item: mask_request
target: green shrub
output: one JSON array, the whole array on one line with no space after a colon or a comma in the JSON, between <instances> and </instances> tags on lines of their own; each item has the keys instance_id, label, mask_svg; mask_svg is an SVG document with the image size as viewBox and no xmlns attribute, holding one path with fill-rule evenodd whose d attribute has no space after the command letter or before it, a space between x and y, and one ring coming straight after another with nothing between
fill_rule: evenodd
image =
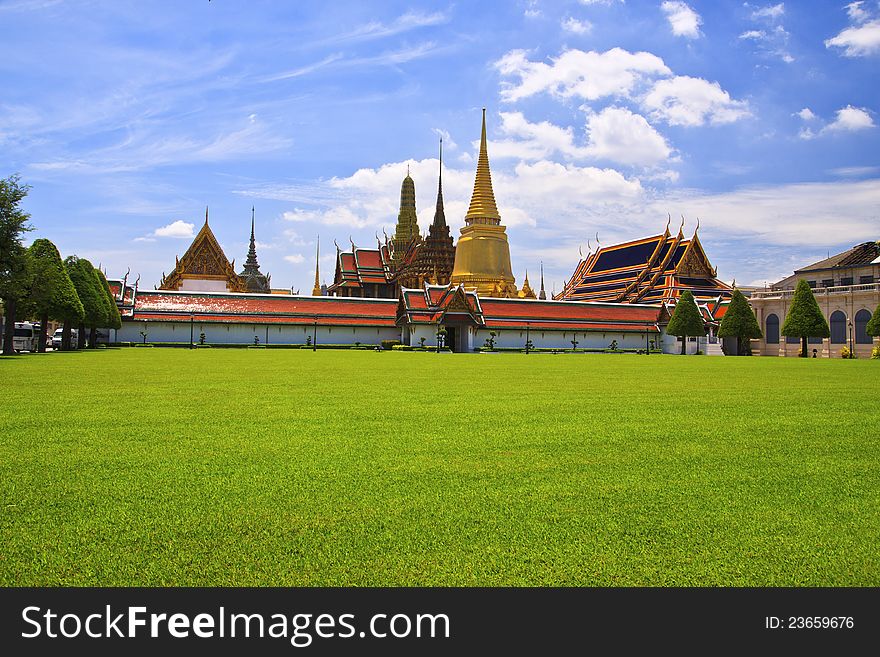
<instances>
[{"instance_id":1,"label":"green shrub","mask_svg":"<svg viewBox=\"0 0 880 657\"><path fill-rule=\"evenodd\" d=\"M413 347L409 345L399 344L392 346L392 350L395 351L412 351Z\"/></svg>"},{"instance_id":2,"label":"green shrub","mask_svg":"<svg viewBox=\"0 0 880 657\"><path fill-rule=\"evenodd\" d=\"M880 360L880 346L874 346L871 353L871 359Z\"/></svg>"},{"instance_id":3,"label":"green shrub","mask_svg":"<svg viewBox=\"0 0 880 657\"><path fill-rule=\"evenodd\" d=\"M391 350L395 345L399 345L402 343L398 340L382 340L381 345L382 349Z\"/></svg>"}]
</instances>

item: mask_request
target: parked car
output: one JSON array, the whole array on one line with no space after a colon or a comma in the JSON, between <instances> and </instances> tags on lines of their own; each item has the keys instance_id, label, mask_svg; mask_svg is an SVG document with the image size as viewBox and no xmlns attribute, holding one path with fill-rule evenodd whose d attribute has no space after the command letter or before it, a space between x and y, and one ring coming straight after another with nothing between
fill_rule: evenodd
<instances>
[{"instance_id":1,"label":"parked car","mask_svg":"<svg viewBox=\"0 0 880 657\"><path fill-rule=\"evenodd\" d=\"M41 329L39 324L33 324L29 322L16 322L14 328L13 347L16 352L26 351L33 352L37 350L39 339L39 333Z\"/></svg>"}]
</instances>

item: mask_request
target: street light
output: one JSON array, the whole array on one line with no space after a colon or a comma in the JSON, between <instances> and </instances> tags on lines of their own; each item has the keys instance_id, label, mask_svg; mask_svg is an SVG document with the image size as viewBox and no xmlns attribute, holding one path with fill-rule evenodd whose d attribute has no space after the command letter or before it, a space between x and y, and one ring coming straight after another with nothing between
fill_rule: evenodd
<instances>
[{"instance_id":1,"label":"street light","mask_svg":"<svg viewBox=\"0 0 880 657\"><path fill-rule=\"evenodd\" d=\"M313 339L312 341L313 351L316 351L317 332L318 316L316 315L314 320Z\"/></svg>"},{"instance_id":2,"label":"street light","mask_svg":"<svg viewBox=\"0 0 880 657\"><path fill-rule=\"evenodd\" d=\"M849 347L850 358L854 358L855 356L853 349L853 324L851 318L848 323L849 333L849 337L850 349Z\"/></svg>"}]
</instances>

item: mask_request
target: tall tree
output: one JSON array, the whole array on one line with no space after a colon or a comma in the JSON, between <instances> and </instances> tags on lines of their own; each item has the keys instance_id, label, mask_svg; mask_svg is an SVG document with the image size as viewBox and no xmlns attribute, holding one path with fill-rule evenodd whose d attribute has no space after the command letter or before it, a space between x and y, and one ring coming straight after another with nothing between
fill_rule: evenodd
<instances>
[{"instance_id":1,"label":"tall tree","mask_svg":"<svg viewBox=\"0 0 880 657\"><path fill-rule=\"evenodd\" d=\"M880 303L871 318L868 322L866 326L866 331L868 335L875 336L880 336Z\"/></svg>"},{"instance_id":2,"label":"tall tree","mask_svg":"<svg viewBox=\"0 0 880 657\"><path fill-rule=\"evenodd\" d=\"M812 337L819 337L826 338L830 336L830 331L828 323L822 313L810 287L806 280L801 279L796 287L791 306L789 310L781 331L785 337L799 337L801 341L801 357L808 358L807 338Z\"/></svg>"},{"instance_id":3,"label":"tall tree","mask_svg":"<svg viewBox=\"0 0 880 657\"><path fill-rule=\"evenodd\" d=\"M76 348L80 349L86 346L86 329L105 324L107 311L103 300L104 292L100 285L94 268L88 260L70 256L64 262L84 309L84 316L78 327L78 340ZM69 329L66 324L65 333Z\"/></svg>"},{"instance_id":4,"label":"tall tree","mask_svg":"<svg viewBox=\"0 0 880 657\"><path fill-rule=\"evenodd\" d=\"M54 244L47 239L36 239L29 249L32 278L27 297L27 308L35 315L39 317L42 329L40 333L39 352L45 352L46 328L50 319L62 321L69 319L81 322L84 312L83 307L58 251Z\"/></svg>"},{"instance_id":5,"label":"tall tree","mask_svg":"<svg viewBox=\"0 0 880 657\"><path fill-rule=\"evenodd\" d=\"M680 296L666 330L668 334L680 337L682 341L681 356L686 354L687 337L706 336L705 322L691 292L686 290Z\"/></svg>"},{"instance_id":6,"label":"tall tree","mask_svg":"<svg viewBox=\"0 0 880 657\"><path fill-rule=\"evenodd\" d=\"M97 329L101 327L109 327L113 321L112 318L112 311L115 306L115 302L111 299L110 290L102 273L98 268L93 268L93 275L98 293L98 297L101 304L101 313L90 326L89 341L89 348L97 348Z\"/></svg>"},{"instance_id":7,"label":"tall tree","mask_svg":"<svg viewBox=\"0 0 880 657\"><path fill-rule=\"evenodd\" d=\"M116 330L122 329L121 316L117 304L104 273L99 268L97 271L104 287L110 306L110 312L107 326Z\"/></svg>"},{"instance_id":8,"label":"tall tree","mask_svg":"<svg viewBox=\"0 0 880 657\"><path fill-rule=\"evenodd\" d=\"M16 174L4 179L0 179L0 299L3 303L5 316L3 355L14 354L13 338L17 304L25 297L30 278L29 255L21 241L23 233L33 229L27 222L30 216L19 207L23 199L27 196L30 186L20 182L20 177Z\"/></svg>"},{"instance_id":9,"label":"tall tree","mask_svg":"<svg viewBox=\"0 0 880 657\"><path fill-rule=\"evenodd\" d=\"M745 297L739 290L735 289L730 303L722 319L718 332L718 337L735 337L737 341L737 355L751 355L750 339L763 337L754 313Z\"/></svg>"}]
</instances>

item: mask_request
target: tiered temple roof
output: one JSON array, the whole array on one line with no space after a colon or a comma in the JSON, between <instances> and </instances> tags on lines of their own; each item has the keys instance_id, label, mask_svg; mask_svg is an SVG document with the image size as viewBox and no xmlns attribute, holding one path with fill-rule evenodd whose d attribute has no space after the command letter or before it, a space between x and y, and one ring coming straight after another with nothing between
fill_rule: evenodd
<instances>
[{"instance_id":1,"label":"tiered temple roof","mask_svg":"<svg viewBox=\"0 0 880 657\"><path fill-rule=\"evenodd\" d=\"M184 289L189 285L215 285L233 292L246 292L246 282L234 271L234 262L229 262L208 224L208 212L206 208L205 222L190 246L181 258L176 258L174 270L167 276L163 274L158 290L175 290Z\"/></svg>"},{"instance_id":2,"label":"tiered temple roof","mask_svg":"<svg viewBox=\"0 0 880 657\"><path fill-rule=\"evenodd\" d=\"M336 267L334 277L334 283L328 287L328 293L332 295L350 297L395 298L393 281L389 244L382 245L374 249L360 248L352 243L352 250L344 252L337 249Z\"/></svg>"},{"instance_id":3,"label":"tiered temple roof","mask_svg":"<svg viewBox=\"0 0 880 657\"><path fill-rule=\"evenodd\" d=\"M397 301L393 299L351 299L335 297L291 296L263 294L202 293L198 292L138 291L135 298L131 319L135 321L155 321L188 322L192 318L199 322L292 324L303 325L313 324L317 320L324 326L366 326L383 327L394 326Z\"/></svg>"},{"instance_id":4,"label":"tiered temple roof","mask_svg":"<svg viewBox=\"0 0 880 657\"><path fill-rule=\"evenodd\" d=\"M695 231L692 238L685 239L681 230L674 236L669 233L668 226L663 234L599 249L578 262L571 278L555 298L560 300L607 301L618 303L674 303L684 290L690 290L698 302L730 298L733 289L718 279L716 270L710 263Z\"/></svg>"},{"instance_id":5,"label":"tiered temple roof","mask_svg":"<svg viewBox=\"0 0 880 657\"><path fill-rule=\"evenodd\" d=\"M658 305L565 302L524 299L481 297L461 286L442 286L426 285L420 289L402 289L397 312L398 323L405 321L412 324L435 324L448 319L448 314L469 315L477 326L488 329L518 329L592 331L659 333L658 323L665 315L665 309Z\"/></svg>"}]
</instances>

